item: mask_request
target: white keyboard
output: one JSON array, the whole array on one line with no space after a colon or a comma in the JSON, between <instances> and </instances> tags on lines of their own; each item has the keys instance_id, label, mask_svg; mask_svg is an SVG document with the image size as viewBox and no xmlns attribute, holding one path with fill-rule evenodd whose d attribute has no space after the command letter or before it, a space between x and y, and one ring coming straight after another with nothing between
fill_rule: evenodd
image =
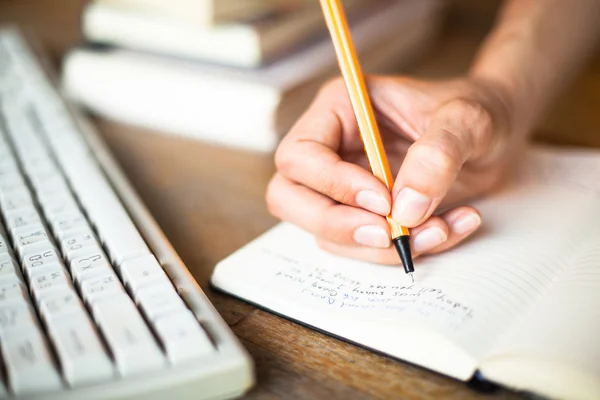
<instances>
[{"instance_id":1,"label":"white keyboard","mask_svg":"<svg viewBox=\"0 0 600 400\"><path fill-rule=\"evenodd\" d=\"M0 398L71 399L137 398L144 399L206 399L235 397L245 392L254 381L251 360L179 259L121 173L100 139L78 113L68 108L46 74L34 53L17 29L0 29L0 278L0 342L2 371L0 383Z\"/></svg>"}]
</instances>

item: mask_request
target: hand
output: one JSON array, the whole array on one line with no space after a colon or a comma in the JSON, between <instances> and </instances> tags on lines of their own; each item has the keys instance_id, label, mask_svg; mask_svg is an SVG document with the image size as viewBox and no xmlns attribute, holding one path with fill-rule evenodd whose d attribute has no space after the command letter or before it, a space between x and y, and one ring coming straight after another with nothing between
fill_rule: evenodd
<instances>
[{"instance_id":1,"label":"hand","mask_svg":"<svg viewBox=\"0 0 600 400\"><path fill-rule=\"evenodd\" d=\"M428 82L396 77L370 77L367 82L372 102L392 172L398 172L392 193L371 173L344 82L339 78L325 86L305 113L282 141L275 155L277 171L268 188L267 201L270 211L279 218L293 223L313 233L322 248L341 255L379 263L398 264L400 259L391 245L389 229L385 218L390 212L401 225L411 228L411 244L414 256L442 251L454 246L474 232L481 225L481 215L471 206L449 207L490 191L501 182L518 147L518 141L511 132L507 101L498 89L469 79L440 82ZM447 210L437 215L433 213L443 206Z\"/></svg>"}]
</instances>

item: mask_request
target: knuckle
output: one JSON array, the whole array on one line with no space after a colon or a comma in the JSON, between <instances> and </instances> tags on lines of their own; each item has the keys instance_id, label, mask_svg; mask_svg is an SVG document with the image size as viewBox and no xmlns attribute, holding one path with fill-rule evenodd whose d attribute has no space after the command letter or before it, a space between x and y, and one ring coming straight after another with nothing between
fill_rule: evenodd
<instances>
[{"instance_id":1,"label":"knuckle","mask_svg":"<svg viewBox=\"0 0 600 400\"><path fill-rule=\"evenodd\" d=\"M460 115L464 118L470 120L476 120L483 114L488 112L480 102L465 98L459 98L452 101L448 106L451 112Z\"/></svg>"},{"instance_id":2,"label":"knuckle","mask_svg":"<svg viewBox=\"0 0 600 400\"><path fill-rule=\"evenodd\" d=\"M288 147L286 143L282 142L277 149L275 153L274 159L275 167L282 175L287 176L292 172L294 167L293 152L288 151Z\"/></svg>"},{"instance_id":3,"label":"knuckle","mask_svg":"<svg viewBox=\"0 0 600 400\"><path fill-rule=\"evenodd\" d=\"M317 177L317 181L321 181L319 191L320 191L327 196L340 203L349 204L353 204L354 196L352 188L345 185L339 174L336 171L336 164L341 161L337 161L333 164L325 165Z\"/></svg>"},{"instance_id":4,"label":"knuckle","mask_svg":"<svg viewBox=\"0 0 600 400\"><path fill-rule=\"evenodd\" d=\"M409 150L410 155L417 159L419 163L429 169L432 169L437 171L441 171L445 173L455 171L461 163L456 158L454 154L457 150L449 150L448 146L443 146L442 144L422 143L416 142Z\"/></svg>"},{"instance_id":5,"label":"knuckle","mask_svg":"<svg viewBox=\"0 0 600 400\"><path fill-rule=\"evenodd\" d=\"M282 219L283 213L281 207L281 203L279 195L280 179L283 179L279 176L275 175L268 184L265 197L267 208L270 213L276 217Z\"/></svg>"},{"instance_id":6,"label":"knuckle","mask_svg":"<svg viewBox=\"0 0 600 400\"><path fill-rule=\"evenodd\" d=\"M337 198L339 202L345 204L350 205L354 205L355 201L354 191L350 190L346 190L338 194Z\"/></svg>"},{"instance_id":7,"label":"knuckle","mask_svg":"<svg viewBox=\"0 0 600 400\"><path fill-rule=\"evenodd\" d=\"M480 102L474 100L461 98L455 100L449 104L449 112L451 116L455 117L457 121L461 121L470 134L473 144L477 148L481 148L481 145L485 145L492 136L494 129L494 123L492 115L489 109Z\"/></svg>"}]
</instances>

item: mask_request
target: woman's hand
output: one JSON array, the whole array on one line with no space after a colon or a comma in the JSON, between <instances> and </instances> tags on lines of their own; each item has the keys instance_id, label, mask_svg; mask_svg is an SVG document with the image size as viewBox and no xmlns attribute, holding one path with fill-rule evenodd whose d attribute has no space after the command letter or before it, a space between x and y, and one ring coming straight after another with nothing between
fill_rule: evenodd
<instances>
[{"instance_id":1,"label":"woman's hand","mask_svg":"<svg viewBox=\"0 0 600 400\"><path fill-rule=\"evenodd\" d=\"M398 174L392 193L371 173L346 89L342 79L335 80L324 87L310 107L280 144L275 157L277 171L268 188L267 199L270 211L279 218L293 223L313 233L322 247L337 254L379 263L397 264L400 259L391 245L389 229L385 217L391 212L400 224L411 228L411 241L414 256L442 251L454 246L476 230L482 221L479 212L470 206L449 207L490 191L502 180L520 142L511 135L509 109L505 95L495 88L473 80L457 80L441 82L429 82L393 77L371 77L366 81L392 172ZM447 208L443 213L433 215L440 207Z\"/></svg>"},{"instance_id":2,"label":"woman's hand","mask_svg":"<svg viewBox=\"0 0 600 400\"><path fill-rule=\"evenodd\" d=\"M600 37L597 16L600 12L600 3L596 0L576 0L569 2L568 13L562 1L508 0L502 9L495 26L477 55L466 79L443 82L425 82L402 78L371 77L367 83L392 171L399 171L392 193L371 174L345 87L340 79L326 86L281 144L276 155L277 172L268 189L267 200L272 213L313 233L323 248L339 254L381 263L398 263L398 255L391 249L388 227L384 217L391 211L399 223L412 228L412 246L414 255L441 251L454 246L476 230L481 220L476 210L469 206L450 207L487 192L500 182L512 160L544 113L591 54ZM446 211L432 217L441 205Z\"/></svg>"}]
</instances>

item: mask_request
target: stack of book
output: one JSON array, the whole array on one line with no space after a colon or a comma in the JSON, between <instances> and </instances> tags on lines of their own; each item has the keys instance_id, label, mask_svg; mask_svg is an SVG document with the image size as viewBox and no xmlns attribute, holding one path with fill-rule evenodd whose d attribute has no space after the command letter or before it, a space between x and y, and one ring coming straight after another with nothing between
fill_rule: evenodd
<instances>
[{"instance_id":1,"label":"stack of book","mask_svg":"<svg viewBox=\"0 0 600 400\"><path fill-rule=\"evenodd\" d=\"M310 102L321 84L338 73L337 61L317 0L98 0L89 3L83 12L82 28L87 44L68 53L64 61L62 84L66 94L93 112L123 122L227 145L262 151L272 151ZM430 46L440 25L441 3L437 0L344 0L354 41L365 73L383 73L397 71Z\"/></svg>"}]
</instances>

